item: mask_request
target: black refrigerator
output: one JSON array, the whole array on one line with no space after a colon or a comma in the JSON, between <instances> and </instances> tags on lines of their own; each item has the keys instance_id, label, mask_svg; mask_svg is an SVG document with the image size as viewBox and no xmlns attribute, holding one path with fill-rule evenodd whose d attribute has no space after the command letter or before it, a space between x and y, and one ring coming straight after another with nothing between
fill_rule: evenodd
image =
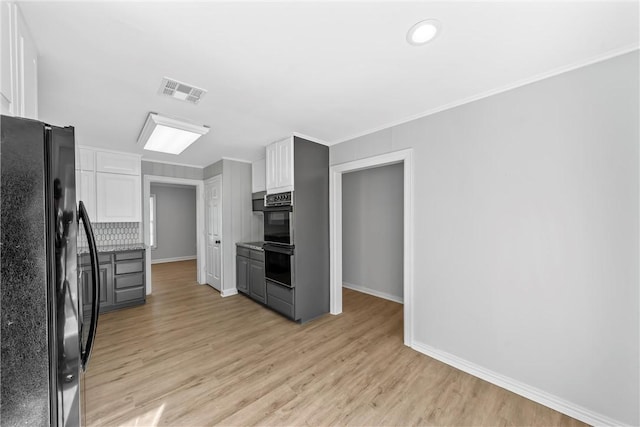
<instances>
[{"instance_id":1,"label":"black refrigerator","mask_svg":"<svg viewBox=\"0 0 640 427\"><path fill-rule=\"evenodd\" d=\"M1 343L0 366L0 421L2 425L55 426L77 426L82 424L83 374L87 367L96 331L99 306L99 289L98 262L94 236L83 203L76 200L74 127L54 127L38 121L0 115L0 209L1 213L0 230L1 238L0 293ZM94 287L84 296L78 285L77 254L77 236L80 222L87 236ZM83 298L92 300L91 314L83 318Z\"/></svg>"}]
</instances>

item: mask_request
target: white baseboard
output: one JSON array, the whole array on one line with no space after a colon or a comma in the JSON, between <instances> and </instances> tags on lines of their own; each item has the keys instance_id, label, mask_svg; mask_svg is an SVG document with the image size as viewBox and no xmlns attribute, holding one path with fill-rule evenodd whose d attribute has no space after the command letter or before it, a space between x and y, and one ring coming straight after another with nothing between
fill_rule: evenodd
<instances>
[{"instance_id":1,"label":"white baseboard","mask_svg":"<svg viewBox=\"0 0 640 427\"><path fill-rule=\"evenodd\" d=\"M227 290L221 290L220 294L222 298L223 297L227 297L238 294L237 288L234 287L234 288Z\"/></svg>"},{"instance_id":2,"label":"white baseboard","mask_svg":"<svg viewBox=\"0 0 640 427\"><path fill-rule=\"evenodd\" d=\"M414 341L412 348L417 351L474 376L517 394L593 426L626 426L626 424L580 406L554 395L503 375L492 371L451 354Z\"/></svg>"},{"instance_id":3,"label":"white baseboard","mask_svg":"<svg viewBox=\"0 0 640 427\"><path fill-rule=\"evenodd\" d=\"M154 259L151 260L151 264L155 264L173 262L191 260L197 259L197 255L191 255L193 256L176 257L172 258Z\"/></svg>"},{"instance_id":4,"label":"white baseboard","mask_svg":"<svg viewBox=\"0 0 640 427\"><path fill-rule=\"evenodd\" d=\"M343 287L349 289L353 290L388 300L402 304L403 304L403 298L383 292L372 289L359 285L348 283L343 281Z\"/></svg>"}]
</instances>

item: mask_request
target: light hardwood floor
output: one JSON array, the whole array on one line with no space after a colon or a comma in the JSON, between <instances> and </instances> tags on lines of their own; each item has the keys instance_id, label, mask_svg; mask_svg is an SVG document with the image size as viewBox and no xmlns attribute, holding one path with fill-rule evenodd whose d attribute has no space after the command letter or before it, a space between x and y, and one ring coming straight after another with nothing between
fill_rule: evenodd
<instances>
[{"instance_id":1,"label":"light hardwood floor","mask_svg":"<svg viewBox=\"0 0 640 427\"><path fill-rule=\"evenodd\" d=\"M187 426L224 425L454 425L525 426L584 425L573 419L441 363L404 346L402 342L402 305L350 290L344 290L343 315L328 315L304 325L295 324L240 295L222 299L211 287L198 285L195 280L195 260L153 265L154 290L146 305L101 315L95 349L85 381L86 420L88 425L177 425Z\"/></svg>"}]
</instances>

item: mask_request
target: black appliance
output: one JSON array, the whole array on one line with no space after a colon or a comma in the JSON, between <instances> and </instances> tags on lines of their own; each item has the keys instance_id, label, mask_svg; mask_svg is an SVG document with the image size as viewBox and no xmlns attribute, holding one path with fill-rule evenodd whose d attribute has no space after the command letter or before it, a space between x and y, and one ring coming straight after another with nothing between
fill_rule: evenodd
<instances>
[{"instance_id":1,"label":"black appliance","mask_svg":"<svg viewBox=\"0 0 640 427\"><path fill-rule=\"evenodd\" d=\"M276 245L267 243L263 244L265 264L265 281L290 288L295 287L294 248L290 246Z\"/></svg>"},{"instance_id":2,"label":"black appliance","mask_svg":"<svg viewBox=\"0 0 640 427\"><path fill-rule=\"evenodd\" d=\"M0 309L1 314L0 417L4 425L31 425L76 426L83 424L82 415L84 379L82 374L87 368L96 332L100 297L97 250L90 222L82 201L76 206L74 127L60 128L33 120L1 116L0 173L1 228ZM80 219L87 235L94 285L90 318L83 318L83 296L78 284L77 255L77 236Z\"/></svg>"},{"instance_id":3,"label":"black appliance","mask_svg":"<svg viewBox=\"0 0 640 427\"><path fill-rule=\"evenodd\" d=\"M291 246L294 246L294 231L293 208L293 192L285 192L287 193L270 194L266 195L265 199L264 216L264 241L268 243Z\"/></svg>"},{"instance_id":4,"label":"black appliance","mask_svg":"<svg viewBox=\"0 0 640 427\"><path fill-rule=\"evenodd\" d=\"M263 212L265 207L264 201L265 199L266 192L262 191L263 192L258 192L252 193L252 211L257 212Z\"/></svg>"},{"instance_id":5,"label":"black appliance","mask_svg":"<svg viewBox=\"0 0 640 427\"><path fill-rule=\"evenodd\" d=\"M291 288L295 286L294 240L293 197L293 192L284 192L286 193L268 194L265 197L264 220L264 234L265 280L270 283Z\"/></svg>"}]
</instances>

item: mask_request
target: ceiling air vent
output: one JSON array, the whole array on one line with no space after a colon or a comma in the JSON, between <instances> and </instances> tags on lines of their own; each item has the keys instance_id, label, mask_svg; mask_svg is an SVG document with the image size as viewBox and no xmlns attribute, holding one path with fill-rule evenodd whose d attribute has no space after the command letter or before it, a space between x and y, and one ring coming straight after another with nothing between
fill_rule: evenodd
<instances>
[{"instance_id":1,"label":"ceiling air vent","mask_svg":"<svg viewBox=\"0 0 640 427\"><path fill-rule=\"evenodd\" d=\"M206 90L189 85L170 78L164 77L160 88L159 93L165 95L170 96L177 99L195 104L198 104L201 98L206 94Z\"/></svg>"}]
</instances>

